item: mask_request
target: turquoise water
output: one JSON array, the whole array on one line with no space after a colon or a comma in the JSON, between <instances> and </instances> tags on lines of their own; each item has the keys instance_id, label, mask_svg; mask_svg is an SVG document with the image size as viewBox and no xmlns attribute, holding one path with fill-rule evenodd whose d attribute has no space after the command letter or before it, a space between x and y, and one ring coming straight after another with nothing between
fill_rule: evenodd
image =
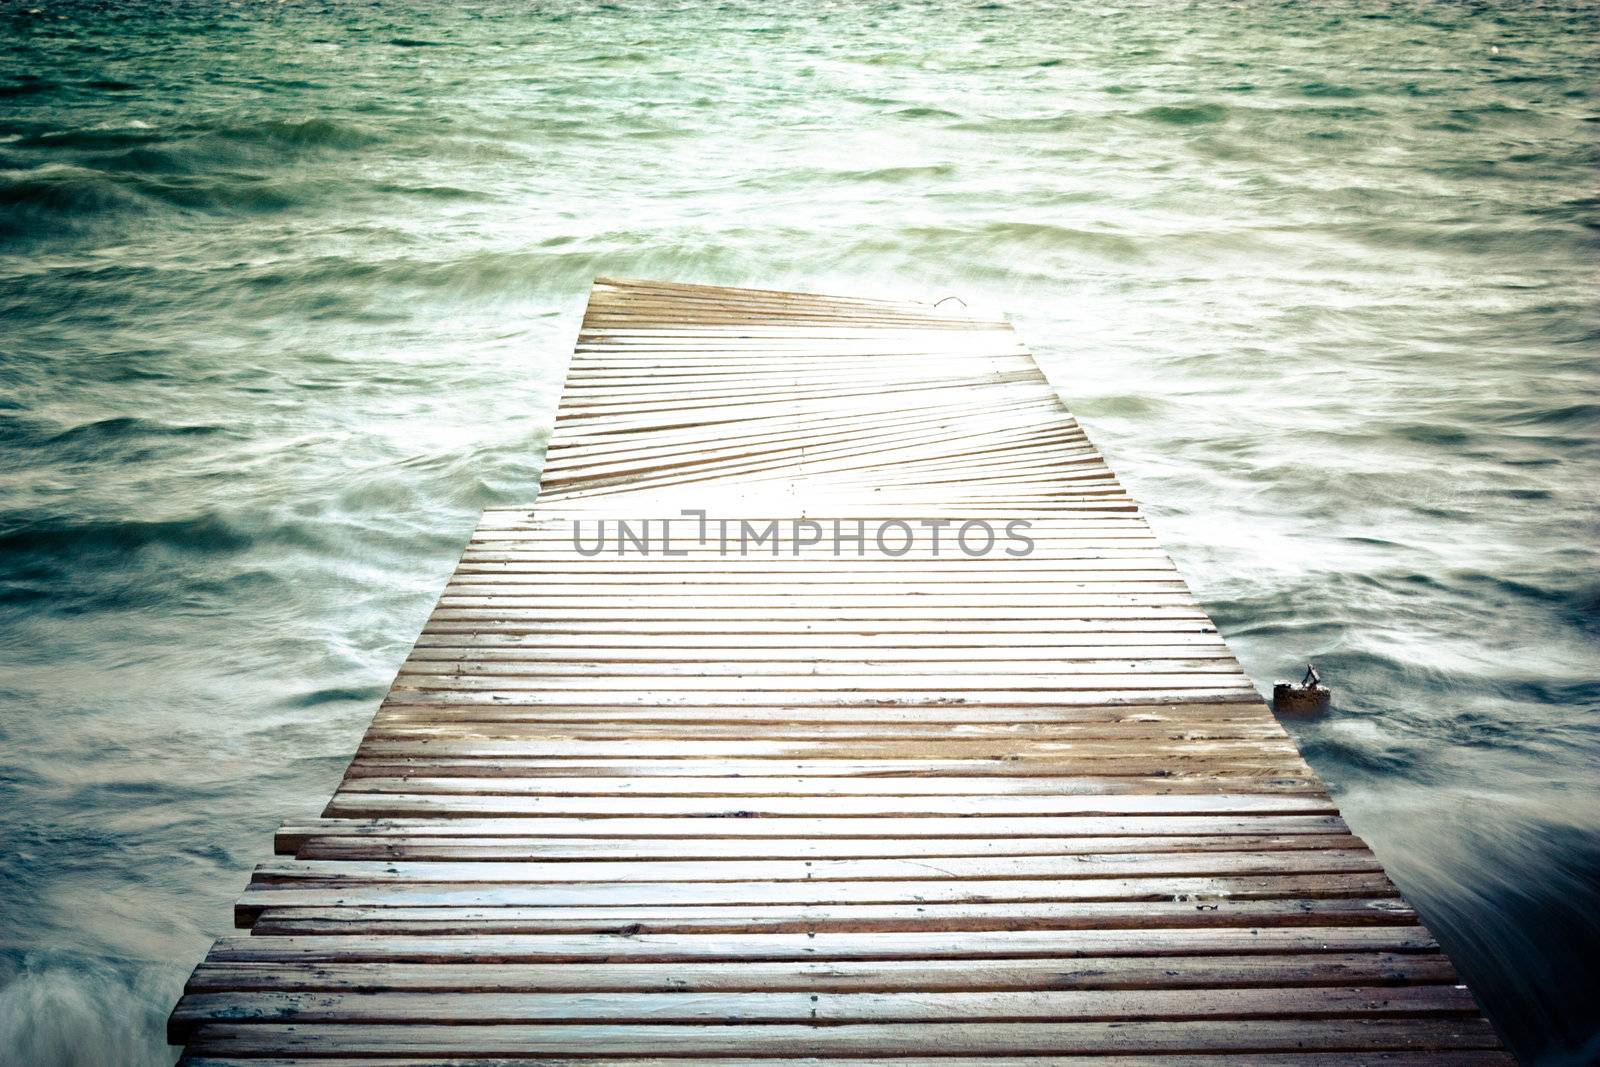
<instances>
[{"instance_id":1,"label":"turquoise water","mask_svg":"<svg viewBox=\"0 0 1600 1067\"><path fill-rule=\"evenodd\" d=\"M1600 1055L1600 814L1595 493L1600 477L1596 283L1600 7L1534 4L803 3L82 3L0 0L0 1063L34 1066L167 1063L160 1022L282 820L319 810L482 507L527 501L587 284L596 273L924 297L952 294L1006 308L1139 499L1254 677L1264 684L1313 657L1341 695L1335 716L1293 728L1310 760L1459 962L1505 1035L1531 1063L1583 1063Z\"/></svg>"}]
</instances>

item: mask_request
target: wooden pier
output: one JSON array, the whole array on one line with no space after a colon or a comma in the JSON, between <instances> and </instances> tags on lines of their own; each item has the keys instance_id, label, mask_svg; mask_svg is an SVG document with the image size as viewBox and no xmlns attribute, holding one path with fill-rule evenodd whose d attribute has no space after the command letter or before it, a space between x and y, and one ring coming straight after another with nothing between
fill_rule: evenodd
<instances>
[{"instance_id":1,"label":"wooden pier","mask_svg":"<svg viewBox=\"0 0 1600 1067\"><path fill-rule=\"evenodd\" d=\"M576 346L536 508L487 512L323 816L285 825L236 909L247 935L220 939L194 973L169 1025L189 1064L581 1064L898 1067L1500 1065L1512 1063L1446 958L1269 712L1129 498L1007 325L924 304L657 283L597 281Z\"/></svg>"}]
</instances>

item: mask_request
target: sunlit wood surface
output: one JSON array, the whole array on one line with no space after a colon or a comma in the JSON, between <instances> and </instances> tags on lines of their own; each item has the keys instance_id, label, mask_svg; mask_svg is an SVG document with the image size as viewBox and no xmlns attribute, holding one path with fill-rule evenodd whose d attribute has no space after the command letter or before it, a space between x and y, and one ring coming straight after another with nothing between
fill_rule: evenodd
<instances>
[{"instance_id":1,"label":"sunlit wood surface","mask_svg":"<svg viewBox=\"0 0 1600 1067\"><path fill-rule=\"evenodd\" d=\"M323 816L286 825L237 906L244 935L217 941L170 1021L191 1066L265 1062L671 1064L976 1067L1076 1064L1313 1067L1509 1064L1495 1036L1435 943L1264 705L1118 481L1064 407L1008 324L925 304L638 282L597 281L575 349L537 508L487 512ZM722 551L716 520L818 524L820 543ZM586 555L601 522L676 519L670 557L658 540ZM902 556L882 553L870 534L883 519L904 521L915 541ZM987 553L961 551L956 532L981 519L1005 542ZM1004 524L1026 520L1031 554L1006 555ZM864 554L831 538L861 520L869 537ZM710 536L700 545L684 509L707 511Z\"/></svg>"}]
</instances>

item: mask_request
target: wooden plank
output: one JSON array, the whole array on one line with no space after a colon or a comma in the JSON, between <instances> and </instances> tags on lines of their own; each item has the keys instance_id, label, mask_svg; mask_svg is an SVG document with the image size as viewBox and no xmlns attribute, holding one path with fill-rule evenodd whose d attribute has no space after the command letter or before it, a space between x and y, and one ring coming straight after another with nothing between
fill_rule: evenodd
<instances>
[{"instance_id":1,"label":"wooden plank","mask_svg":"<svg viewBox=\"0 0 1600 1067\"><path fill-rule=\"evenodd\" d=\"M281 936L382 934L386 935L645 934L706 934L801 933L812 937L836 932L871 933L913 932L933 927L945 932L1108 930L1135 930L1163 932L1194 929L1255 928L1263 925L1312 927L1403 926L1417 922L1417 916L1397 897L1293 898L1198 901L1071 902L1049 901L919 902L914 909L897 904L635 906L621 912L614 908L573 906L402 907L266 907L245 916L253 933Z\"/></svg>"},{"instance_id":2,"label":"wooden plank","mask_svg":"<svg viewBox=\"0 0 1600 1067\"><path fill-rule=\"evenodd\" d=\"M251 935L220 939L195 972L169 1023L190 1067L495 1063L867 1067L1311 1067L1509 1064L1452 967L1270 713L1115 476L1006 323L924 303L604 279L592 291L549 446L539 506L487 510L322 816L286 824L235 910Z\"/></svg>"},{"instance_id":3,"label":"wooden plank","mask_svg":"<svg viewBox=\"0 0 1600 1067\"><path fill-rule=\"evenodd\" d=\"M446 839L543 842L556 851L575 841L626 842L637 848L741 847L740 842L775 839L795 848L864 848L863 842L905 842L904 847L948 847L958 841L963 849L988 845L1021 851L1050 848L1049 842L1114 837L1143 842L1147 848L1160 849L1170 836L1245 834L1255 831L1282 834L1342 833L1347 827L1334 815L1264 815L1251 813L1237 816L1193 814L1145 816L1084 816L982 819L932 816L904 819L810 819L797 823L718 818L700 819L634 817L602 820L554 817L510 818L459 817L352 819L333 818L286 824L277 833L278 852L293 854L314 839L329 838L388 841L407 839Z\"/></svg>"},{"instance_id":4,"label":"wooden plank","mask_svg":"<svg viewBox=\"0 0 1600 1067\"><path fill-rule=\"evenodd\" d=\"M894 1024L814 1025L481 1025L373 1025L278 1023L204 1025L194 1035L190 1047L207 1055L296 1055L429 1056L468 1053L485 1058L524 1054L531 1048L549 1056L840 1056L994 1055L1304 1051L1309 1048L1339 1051L1495 1050L1499 1041L1483 1019L1391 1019L1370 1017L1345 1019L1131 1021L1082 1023L1014 1023L922 1022L913 1026Z\"/></svg>"},{"instance_id":5,"label":"wooden plank","mask_svg":"<svg viewBox=\"0 0 1600 1067\"><path fill-rule=\"evenodd\" d=\"M616 963L590 968L553 964L451 964L339 963L290 970L270 963L206 963L197 968L186 986L186 992L234 992L260 990L331 991L357 993L391 990L417 992L721 992L789 990L826 992L1210 989L1248 987L1292 988L1329 986L1451 984L1459 980L1443 956L1378 953L1331 953L1309 958L1301 955L1142 958L1126 957L997 960L803 961L743 964L733 968L720 963Z\"/></svg>"},{"instance_id":6,"label":"wooden plank","mask_svg":"<svg viewBox=\"0 0 1600 1067\"><path fill-rule=\"evenodd\" d=\"M1012 796L847 797L651 798L646 806L622 798L454 797L449 795L403 794L374 795L339 792L325 810L329 817L366 818L462 815L482 817L545 815L583 818L632 817L643 808L655 814L741 820L856 816L914 818L926 815L1042 816L1088 814L1214 812L1244 809L1283 814L1335 812L1333 804L1314 795L1258 795L1249 806L1212 803L1212 794Z\"/></svg>"},{"instance_id":7,"label":"wooden plank","mask_svg":"<svg viewBox=\"0 0 1600 1067\"><path fill-rule=\"evenodd\" d=\"M169 1041L180 1044L196 1027L213 1021L395 1026L458 1025L485 1026L534 1023L734 1026L805 1021L814 1026L833 1027L845 1024L948 1024L957 1020L974 1025L1031 1021L1070 1022L1226 1019L1230 1020L1360 1018L1365 1019L1471 1017L1477 1008L1466 988L1455 984L1375 987L1080 990L861 992L618 992L388 991L380 992L254 990L187 993L169 1021Z\"/></svg>"},{"instance_id":8,"label":"wooden plank","mask_svg":"<svg viewBox=\"0 0 1600 1067\"><path fill-rule=\"evenodd\" d=\"M817 859L813 860L741 859L650 860L637 857L602 861L519 861L496 857L493 861L384 859L371 861L301 859L258 864L251 884L390 883L421 884L437 882L483 884L594 882L804 882L855 881L888 882L930 877L953 880L1098 879L1128 876L1374 872L1382 869L1367 849L1274 850L1231 852L1205 850L1192 852L1039 856Z\"/></svg>"},{"instance_id":9,"label":"wooden plank","mask_svg":"<svg viewBox=\"0 0 1600 1067\"><path fill-rule=\"evenodd\" d=\"M1054 857L1081 854L1220 852L1252 853L1283 850L1340 849L1362 850L1363 842L1353 835L1291 833L1271 836L1187 836L1158 839L1135 837L862 840L761 838L695 841L643 841L602 838L572 839L469 837L453 833L438 837L414 836L390 838L323 836L307 839L295 852L302 859L354 859L538 861L597 858L632 861L649 859L692 860L740 858L766 860L925 857L1024 856Z\"/></svg>"},{"instance_id":10,"label":"wooden plank","mask_svg":"<svg viewBox=\"0 0 1600 1067\"><path fill-rule=\"evenodd\" d=\"M1081 765L1077 775L1060 777L1040 775L1031 777L841 778L836 779L768 777L735 779L719 777L684 778L663 776L621 779L602 777L511 777L505 773L483 773L448 777L466 765L378 767L359 764L341 788L349 793L466 793L484 795L596 796L601 795L653 796L890 795L1075 795L1082 790L1076 783L1094 764ZM492 767L477 767L480 772L504 772L497 760ZM1148 776L1159 772L1136 769L1133 776Z\"/></svg>"},{"instance_id":11,"label":"wooden plank","mask_svg":"<svg viewBox=\"0 0 1600 1067\"><path fill-rule=\"evenodd\" d=\"M351 881L322 884L252 883L240 898L235 911L245 922L265 908L352 906L381 907L591 906L616 907L744 905L921 904L1009 901L1085 901L1211 899L1293 899L1327 897L1370 897L1397 894L1384 875L1374 873L1294 874L1123 877L1076 880L916 880L849 882L825 882L509 883L480 883Z\"/></svg>"},{"instance_id":12,"label":"wooden plank","mask_svg":"<svg viewBox=\"0 0 1600 1067\"><path fill-rule=\"evenodd\" d=\"M1281 736L1278 724L1263 721L1253 707L1232 703L1170 701L1159 704L1084 705L1078 704L1047 707L1014 707L983 704L945 704L907 708L903 706L849 705L799 707L778 705L707 705L692 707L621 705L598 705L587 701L534 705L522 703L466 704L408 698L386 700L379 710L384 715L430 715L442 722L452 717L485 716L481 721L505 721L589 723L693 723L698 724L733 723L838 726L889 724L909 728L948 724L958 729L1013 725L1020 734L1046 727L1067 731L1121 730L1138 727L1153 731L1164 727L1169 733L1223 728L1248 730L1255 736ZM838 760L843 765L858 761Z\"/></svg>"},{"instance_id":13,"label":"wooden plank","mask_svg":"<svg viewBox=\"0 0 1600 1067\"><path fill-rule=\"evenodd\" d=\"M1126 1055L1118 1054L1094 1055L1094 1067L1515 1067L1515 1061L1504 1052L1476 1050L1434 1050L1420 1053L1348 1050L1332 1053L1319 1052ZM892 1059L829 1058L827 1067L880 1067L887 1061L898 1067L1084 1067L1084 1057L1030 1056L1021 1059L1005 1056L964 1057L896 1057ZM537 1064L543 1067L693 1067L700 1060L656 1057L598 1058L587 1056L509 1056L495 1056L496 1066ZM357 1059L318 1057L318 1067L483 1067L483 1059L430 1056L421 1059L385 1057ZM182 1058L179 1067L303 1067L304 1060L263 1059L253 1056L243 1059L196 1055ZM816 1058L717 1058L718 1067L819 1067Z\"/></svg>"},{"instance_id":14,"label":"wooden plank","mask_svg":"<svg viewBox=\"0 0 1600 1067\"><path fill-rule=\"evenodd\" d=\"M747 932L734 935L673 934L623 929L606 933L465 935L235 936L218 939L206 959L213 962L273 962L289 965L349 962L595 963L628 960L636 962L834 960L1065 958L1112 956L1157 957L1197 955L1317 954L1368 951L1436 954L1439 945L1414 921L1401 926L1268 926L1239 928L1159 927L1153 931L1116 929L987 930L982 937L968 936L965 930L797 932Z\"/></svg>"}]
</instances>

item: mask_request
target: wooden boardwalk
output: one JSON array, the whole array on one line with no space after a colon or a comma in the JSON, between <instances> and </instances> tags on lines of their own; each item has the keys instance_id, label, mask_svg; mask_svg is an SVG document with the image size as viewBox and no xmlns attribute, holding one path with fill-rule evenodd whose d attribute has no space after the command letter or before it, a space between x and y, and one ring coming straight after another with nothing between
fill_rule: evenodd
<instances>
[{"instance_id":1,"label":"wooden boardwalk","mask_svg":"<svg viewBox=\"0 0 1600 1067\"><path fill-rule=\"evenodd\" d=\"M1264 705L1130 500L1005 322L964 318L921 304L652 283L597 282L578 338L537 508L487 512L323 817L285 826L237 907L246 935L221 939L195 972L170 1024L189 1064L687 1064L942 1067L1049 1067L1063 1064L1314 1067L1510 1064L1467 989Z\"/></svg>"}]
</instances>

